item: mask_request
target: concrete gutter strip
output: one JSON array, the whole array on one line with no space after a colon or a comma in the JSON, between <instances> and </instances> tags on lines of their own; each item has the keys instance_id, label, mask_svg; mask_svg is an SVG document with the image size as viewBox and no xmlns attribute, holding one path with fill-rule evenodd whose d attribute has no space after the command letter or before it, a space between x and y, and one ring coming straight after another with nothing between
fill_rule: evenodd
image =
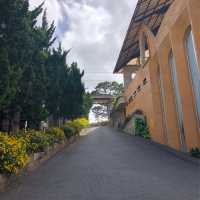
<instances>
[{"instance_id":1,"label":"concrete gutter strip","mask_svg":"<svg viewBox=\"0 0 200 200\"><path fill-rule=\"evenodd\" d=\"M183 160L188 161L200 166L200 159L192 157L189 153L184 153L176 150L164 145L158 143L152 140L147 140L141 137L132 135L122 130L118 130L119 133L129 135L130 137L134 137L138 139L149 143L159 148L160 150L170 152L168 153L172 154L178 158Z\"/></svg>"}]
</instances>

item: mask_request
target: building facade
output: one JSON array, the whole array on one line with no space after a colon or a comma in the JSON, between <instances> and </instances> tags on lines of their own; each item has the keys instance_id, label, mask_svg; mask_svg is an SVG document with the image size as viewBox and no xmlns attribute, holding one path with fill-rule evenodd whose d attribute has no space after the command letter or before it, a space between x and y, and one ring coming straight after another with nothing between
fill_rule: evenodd
<instances>
[{"instance_id":1,"label":"building facade","mask_svg":"<svg viewBox=\"0 0 200 200\"><path fill-rule=\"evenodd\" d=\"M152 140L178 150L186 152L194 148L200 148L200 0L139 0L132 19L116 66L114 72L123 74L125 88L124 97L126 101L126 118L131 118L136 112L141 111L144 115L147 121L149 127Z\"/></svg>"}]
</instances>

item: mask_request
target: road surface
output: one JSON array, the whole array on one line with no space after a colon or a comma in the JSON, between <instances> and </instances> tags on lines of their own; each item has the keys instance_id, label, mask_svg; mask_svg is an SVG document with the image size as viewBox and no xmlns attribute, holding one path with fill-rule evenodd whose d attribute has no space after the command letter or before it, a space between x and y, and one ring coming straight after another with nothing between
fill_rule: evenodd
<instances>
[{"instance_id":1,"label":"road surface","mask_svg":"<svg viewBox=\"0 0 200 200\"><path fill-rule=\"evenodd\" d=\"M168 152L139 138L123 134L106 127L92 128L89 135L82 137L79 141L63 151L42 166L31 175L23 178L11 189L6 193L0 195L0 200L199 200L200 198L200 174L199 167L193 163L183 160Z\"/></svg>"}]
</instances>

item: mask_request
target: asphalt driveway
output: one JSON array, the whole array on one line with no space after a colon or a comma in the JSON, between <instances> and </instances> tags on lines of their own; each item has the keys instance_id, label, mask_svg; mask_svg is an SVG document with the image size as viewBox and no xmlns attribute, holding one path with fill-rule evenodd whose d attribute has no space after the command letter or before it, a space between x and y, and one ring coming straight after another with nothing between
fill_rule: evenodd
<instances>
[{"instance_id":1,"label":"asphalt driveway","mask_svg":"<svg viewBox=\"0 0 200 200\"><path fill-rule=\"evenodd\" d=\"M162 150L158 147L138 138L119 133L107 127L92 128L89 135L83 137L79 141L63 151L53 158L32 174L21 179L7 192L0 195L0 200L200 200L200 170L199 166L191 162L181 159L166 151Z\"/></svg>"}]
</instances>

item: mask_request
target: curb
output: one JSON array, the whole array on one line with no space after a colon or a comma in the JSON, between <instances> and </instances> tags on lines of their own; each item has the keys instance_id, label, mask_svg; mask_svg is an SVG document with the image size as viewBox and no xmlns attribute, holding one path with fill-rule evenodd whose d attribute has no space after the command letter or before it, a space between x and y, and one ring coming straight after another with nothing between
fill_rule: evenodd
<instances>
[{"instance_id":1,"label":"curb","mask_svg":"<svg viewBox=\"0 0 200 200\"><path fill-rule=\"evenodd\" d=\"M30 155L30 160L26 167L18 174L20 175L10 175L8 178L6 175L2 174L0 174L0 193L2 193L6 192L9 187L10 186L11 186L22 177L25 176L26 176L32 173L42 166L43 164L51 159L56 155L61 152L66 148L77 141L79 137L74 137L69 140L67 140L64 142L60 144L54 144L54 146L45 152L33 153L35 154Z\"/></svg>"},{"instance_id":2,"label":"curb","mask_svg":"<svg viewBox=\"0 0 200 200\"><path fill-rule=\"evenodd\" d=\"M188 161L200 166L200 159L192 157L189 153L186 153L178 151L169 147L158 143L154 141L150 140L150 143L155 146L159 148L164 151L169 152L171 154L172 154L178 158L184 160L184 161Z\"/></svg>"},{"instance_id":3,"label":"curb","mask_svg":"<svg viewBox=\"0 0 200 200\"><path fill-rule=\"evenodd\" d=\"M121 130L117 130L118 133L125 134L133 138L135 137L136 138L146 142L157 147L161 150L169 153L172 154L178 158L183 160L186 161L192 162L193 164L198 165L200 166L200 159L192 157L189 153L187 153L181 152L171 148L171 147L166 146L158 143L152 140L148 140L144 139L144 138L129 134Z\"/></svg>"}]
</instances>

